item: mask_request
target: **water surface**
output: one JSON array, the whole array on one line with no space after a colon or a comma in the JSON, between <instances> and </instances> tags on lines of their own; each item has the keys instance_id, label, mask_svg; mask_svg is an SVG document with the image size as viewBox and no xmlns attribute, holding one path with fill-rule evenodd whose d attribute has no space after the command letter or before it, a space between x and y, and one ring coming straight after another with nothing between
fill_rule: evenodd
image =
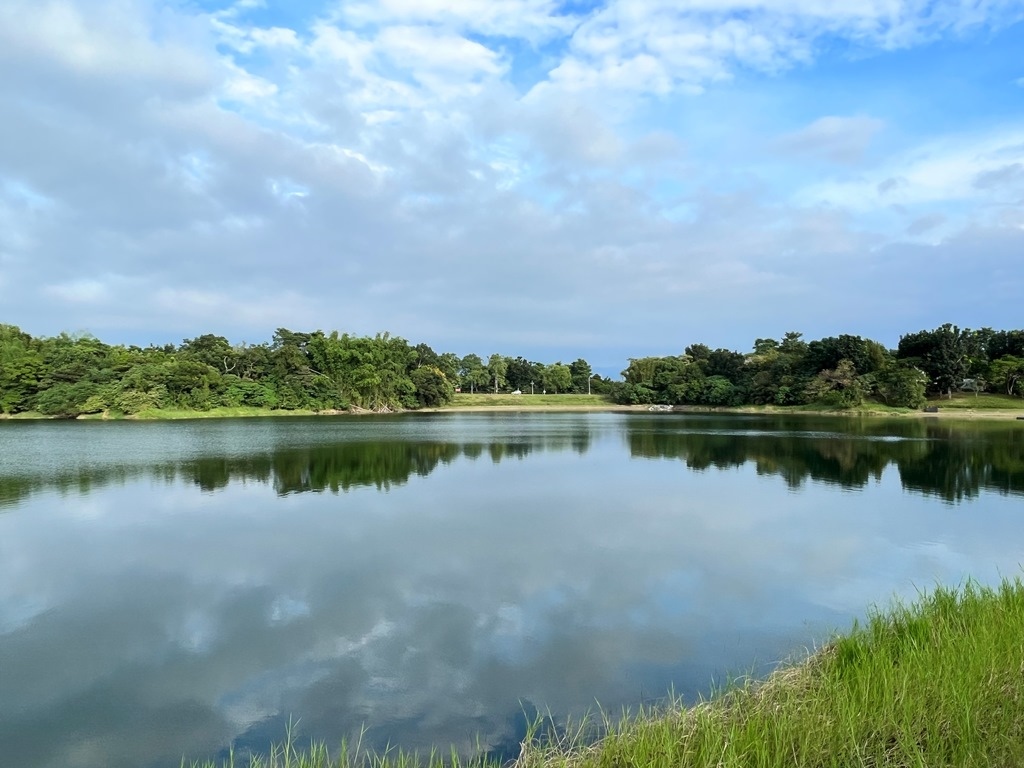
<instances>
[{"instance_id":1,"label":"water surface","mask_svg":"<svg viewBox=\"0 0 1024 768\"><path fill-rule=\"evenodd\" d=\"M612 710L662 697L669 688L692 699L731 672L760 671L845 627L869 605L934 585L1018 574L1024 542L1024 430L1019 423L951 426L947 421L542 413L136 423L0 422L0 739L6 760L23 767L178 766L181 759L263 749L297 719L299 736L337 742L366 728L364 743L422 748L435 744L510 754L521 737L524 712L580 713L600 703Z\"/></svg>"}]
</instances>

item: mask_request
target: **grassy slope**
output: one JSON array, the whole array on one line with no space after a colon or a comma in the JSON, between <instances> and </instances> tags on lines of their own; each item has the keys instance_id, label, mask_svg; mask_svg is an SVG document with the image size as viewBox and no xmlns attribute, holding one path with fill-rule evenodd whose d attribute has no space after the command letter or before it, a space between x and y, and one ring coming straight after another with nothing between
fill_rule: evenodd
<instances>
[{"instance_id":1,"label":"grassy slope","mask_svg":"<svg viewBox=\"0 0 1024 768\"><path fill-rule=\"evenodd\" d=\"M938 589L911 605L899 605L874 615L802 663L782 669L763 682L742 682L693 709L677 706L624 718L612 725L583 723L563 739L532 742L520 757L516 768L637 768L842 766L958 768L1024 765L1024 585L1016 579L991 590L970 583L962 590ZM442 764L440 755L419 758L394 752L383 758L346 751L332 757L321 744L302 754L289 746L250 764L264 768L330 768L371 763L379 768ZM480 763L448 758L458 766Z\"/></svg>"},{"instance_id":2,"label":"grassy slope","mask_svg":"<svg viewBox=\"0 0 1024 768\"><path fill-rule=\"evenodd\" d=\"M618 406L606 395L552 394L520 395L484 393L457 393L452 403L439 409L426 410L522 409L579 410L629 409L629 406ZM1000 418L1017 413L1024 415L1024 399L996 394L957 393L951 398L932 398L928 404L938 406L942 414ZM797 413L851 415L897 415L920 414L920 410L890 407L879 403L869 402L851 409L825 408L819 405L783 406L746 406L715 408L700 406L684 406L680 409L696 412ZM218 407L205 412L182 409L151 409L128 418L143 420L162 420L241 417L292 416L316 415L312 410L280 411L250 407ZM0 418L15 418L19 419L50 418L36 413L25 413L14 416L0 415ZM84 419L118 419L127 417L114 413L78 417ZM646 406L634 406L635 410L646 410Z\"/></svg>"},{"instance_id":3,"label":"grassy slope","mask_svg":"<svg viewBox=\"0 0 1024 768\"><path fill-rule=\"evenodd\" d=\"M456 393L454 400L444 409L452 409L482 407L541 407L578 406L609 407L615 405L608 396L601 395L569 394L525 394L521 395L485 393Z\"/></svg>"},{"instance_id":4,"label":"grassy slope","mask_svg":"<svg viewBox=\"0 0 1024 768\"><path fill-rule=\"evenodd\" d=\"M942 410L988 410L992 409L1011 410L1019 410L1024 411L1024 398L1007 396L1003 394L986 393L976 395L972 393L955 393L952 398L940 397L930 399L928 405L938 406Z\"/></svg>"},{"instance_id":5,"label":"grassy slope","mask_svg":"<svg viewBox=\"0 0 1024 768\"><path fill-rule=\"evenodd\" d=\"M314 415L314 411L302 410L288 411L254 407L218 407L205 411L200 411L184 409L153 409L143 411L129 418L140 420L169 420L215 418L296 416Z\"/></svg>"}]
</instances>

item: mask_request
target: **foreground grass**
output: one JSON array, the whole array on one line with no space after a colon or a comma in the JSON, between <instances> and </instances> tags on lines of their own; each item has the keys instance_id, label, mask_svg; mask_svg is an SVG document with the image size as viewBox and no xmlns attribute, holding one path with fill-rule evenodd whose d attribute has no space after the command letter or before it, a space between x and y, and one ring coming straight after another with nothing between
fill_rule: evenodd
<instances>
[{"instance_id":1,"label":"foreground grass","mask_svg":"<svg viewBox=\"0 0 1024 768\"><path fill-rule=\"evenodd\" d=\"M686 708L675 702L657 711L645 711L618 719L585 722L554 738L532 738L517 761L516 768L765 768L801 766L827 768L987 767L1024 765L1024 586L1018 578L993 589L970 583L960 590L940 588L909 605L900 604L873 614L803 662L784 668L764 681L740 681L695 708ZM253 768L402 768L482 765L481 761L394 753L378 757L344 749L332 756L322 744L302 753L287 744L268 756L245 763Z\"/></svg>"}]
</instances>

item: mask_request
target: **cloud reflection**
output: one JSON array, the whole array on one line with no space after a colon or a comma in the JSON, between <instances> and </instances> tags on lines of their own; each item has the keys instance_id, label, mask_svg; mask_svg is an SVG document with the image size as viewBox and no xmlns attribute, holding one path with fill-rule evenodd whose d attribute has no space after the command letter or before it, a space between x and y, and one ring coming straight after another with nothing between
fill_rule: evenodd
<instances>
[{"instance_id":1,"label":"cloud reflection","mask_svg":"<svg viewBox=\"0 0 1024 768\"><path fill-rule=\"evenodd\" d=\"M163 448L138 446L142 460L76 493L36 488L0 518L0 736L8 756L21 766L177 766L183 753L200 758L233 743L241 753L282 737L290 717L299 718L299 735L337 742L367 726L366 743L426 749L435 744L507 749L531 706L561 715L601 704L613 708L662 696L671 685L689 697L706 690L713 676L771 663L841 627L868 604L933 583L1014 572L1022 545L1016 495L1021 477L1000 459L1000 440L1012 451L1016 435L944 437L927 424L888 440L868 426L824 429L808 420L801 431L776 423L599 415L591 416L363 422L351 434L306 423L223 427L250 436L242 448L228 433L207 435L223 454L162 455L174 430L157 430ZM945 479L926 495L906 483L907 467L960 455L942 442L971 444L992 470L952 473L981 478L958 497L960 508L945 507ZM353 459L361 451L371 459L363 468Z\"/></svg>"}]
</instances>

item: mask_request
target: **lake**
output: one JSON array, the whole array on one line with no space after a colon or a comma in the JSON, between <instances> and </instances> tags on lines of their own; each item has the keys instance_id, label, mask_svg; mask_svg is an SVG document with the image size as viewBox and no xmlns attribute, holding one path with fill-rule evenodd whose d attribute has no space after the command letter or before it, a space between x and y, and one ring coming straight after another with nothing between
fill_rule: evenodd
<instances>
[{"instance_id":1,"label":"lake","mask_svg":"<svg viewBox=\"0 0 1024 768\"><path fill-rule=\"evenodd\" d=\"M21 768L176 767L188 759L264 750L292 725L301 742L323 738L331 747L365 729L363 744L426 749L434 745L513 756L528 717L633 707L659 700L671 689L691 702L734 674L759 673L824 641L873 605L972 577L988 584L1019 573L1024 544L1024 422L955 424L945 420L597 413L468 413L172 422L0 422L0 742L4 762Z\"/></svg>"}]
</instances>

